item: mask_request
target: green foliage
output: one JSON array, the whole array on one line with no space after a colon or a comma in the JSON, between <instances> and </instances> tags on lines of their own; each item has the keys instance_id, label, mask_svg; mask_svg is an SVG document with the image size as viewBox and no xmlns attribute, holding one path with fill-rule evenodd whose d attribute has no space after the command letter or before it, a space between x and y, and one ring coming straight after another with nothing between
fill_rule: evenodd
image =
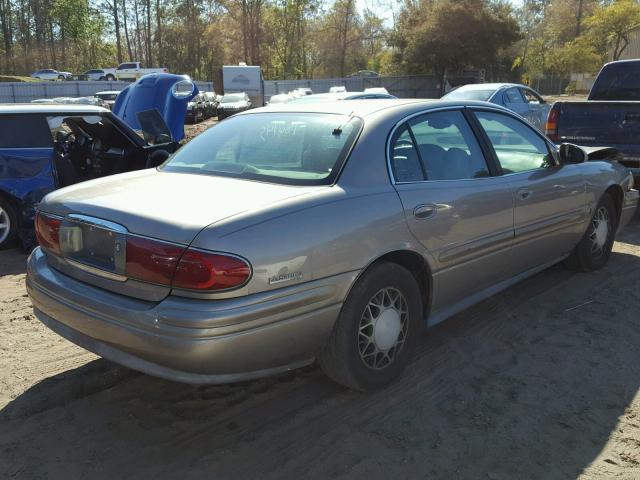
<instances>
[{"instance_id":1,"label":"green foliage","mask_svg":"<svg viewBox=\"0 0 640 480\"><path fill-rule=\"evenodd\" d=\"M404 71L411 73L427 73L434 72L444 76L445 71L457 72L466 67L490 68L498 64L500 52L514 43L520 36L519 28L512 14L510 6L505 3L492 3L485 0L442 0L434 2L424 0L416 4L409 1L405 3L398 22L391 38L391 42L399 51L399 60Z\"/></svg>"}]
</instances>

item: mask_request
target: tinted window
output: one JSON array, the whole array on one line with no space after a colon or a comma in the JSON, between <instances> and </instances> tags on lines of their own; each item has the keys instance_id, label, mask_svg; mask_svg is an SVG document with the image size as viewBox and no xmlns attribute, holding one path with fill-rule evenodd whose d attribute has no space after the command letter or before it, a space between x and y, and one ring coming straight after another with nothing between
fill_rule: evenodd
<instances>
[{"instance_id":1,"label":"tinted window","mask_svg":"<svg viewBox=\"0 0 640 480\"><path fill-rule=\"evenodd\" d=\"M425 180L423 169L420 163L420 159L416 148L408 128L405 126L397 130L392 141L391 162L391 166L394 178L396 182L412 182Z\"/></svg>"},{"instance_id":2,"label":"tinted window","mask_svg":"<svg viewBox=\"0 0 640 480\"><path fill-rule=\"evenodd\" d=\"M410 128L417 144L417 148L425 168L427 180L446 180L479 178L489 176L489 171L482 152L463 114L459 111L449 111L425 114L409 121Z\"/></svg>"},{"instance_id":3,"label":"tinted window","mask_svg":"<svg viewBox=\"0 0 640 480\"><path fill-rule=\"evenodd\" d=\"M0 148L35 148L50 147L53 145L51 133L45 117L40 115L13 114L15 115L0 115Z\"/></svg>"},{"instance_id":4,"label":"tinted window","mask_svg":"<svg viewBox=\"0 0 640 480\"><path fill-rule=\"evenodd\" d=\"M511 88L505 91L505 98L506 102L511 103L524 103L524 99L519 89L515 88Z\"/></svg>"},{"instance_id":5,"label":"tinted window","mask_svg":"<svg viewBox=\"0 0 640 480\"><path fill-rule=\"evenodd\" d=\"M509 116L501 114L488 112L475 112L481 125L486 132L495 151L504 173L515 173L553 166L555 163L546 143L531 127Z\"/></svg>"},{"instance_id":6,"label":"tinted window","mask_svg":"<svg viewBox=\"0 0 640 480\"><path fill-rule=\"evenodd\" d=\"M326 114L261 113L261 114L238 116L224 121L199 135L179 150L163 168L165 170L271 181L275 183L310 185L331 183L336 176L360 128L361 120L350 116Z\"/></svg>"},{"instance_id":7,"label":"tinted window","mask_svg":"<svg viewBox=\"0 0 640 480\"><path fill-rule=\"evenodd\" d=\"M638 80L640 77L640 62L623 62L625 63L612 64L605 66L599 74L589 96L589 100L640 100L640 83Z\"/></svg>"},{"instance_id":8,"label":"tinted window","mask_svg":"<svg viewBox=\"0 0 640 480\"><path fill-rule=\"evenodd\" d=\"M117 68L120 69L132 69L136 68L136 64L132 63L123 63Z\"/></svg>"}]
</instances>

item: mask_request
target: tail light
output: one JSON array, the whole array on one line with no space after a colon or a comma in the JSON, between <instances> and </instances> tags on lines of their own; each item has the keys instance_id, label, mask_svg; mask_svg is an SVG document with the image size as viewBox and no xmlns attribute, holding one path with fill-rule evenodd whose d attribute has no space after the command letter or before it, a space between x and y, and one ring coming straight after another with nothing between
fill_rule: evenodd
<instances>
[{"instance_id":1,"label":"tail light","mask_svg":"<svg viewBox=\"0 0 640 480\"><path fill-rule=\"evenodd\" d=\"M38 242L43 248L59 255L61 252L59 240L59 232L61 223L61 219L37 211L35 225L36 235Z\"/></svg>"},{"instance_id":2,"label":"tail light","mask_svg":"<svg viewBox=\"0 0 640 480\"><path fill-rule=\"evenodd\" d=\"M139 237L130 236L127 240L126 249L126 277L152 283L169 286L176 288L211 292L236 288L245 284L251 276L251 266L244 260L235 256L193 249L155 240Z\"/></svg>"},{"instance_id":3,"label":"tail light","mask_svg":"<svg viewBox=\"0 0 640 480\"><path fill-rule=\"evenodd\" d=\"M210 291L225 290L240 287L248 281L251 275L251 267L244 259L234 256L192 249L188 249L183 255L178 264L172 283L173 287L193 290Z\"/></svg>"},{"instance_id":4,"label":"tail light","mask_svg":"<svg viewBox=\"0 0 640 480\"><path fill-rule=\"evenodd\" d=\"M128 278L164 285L170 285L178 262L185 249L185 247L169 243L136 236L128 236L126 242L126 251L125 274Z\"/></svg>"},{"instance_id":5,"label":"tail light","mask_svg":"<svg viewBox=\"0 0 640 480\"><path fill-rule=\"evenodd\" d=\"M545 133L550 140L554 142L559 142L558 131L558 123L560 115L560 107L555 103L549 111L545 127Z\"/></svg>"}]
</instances>

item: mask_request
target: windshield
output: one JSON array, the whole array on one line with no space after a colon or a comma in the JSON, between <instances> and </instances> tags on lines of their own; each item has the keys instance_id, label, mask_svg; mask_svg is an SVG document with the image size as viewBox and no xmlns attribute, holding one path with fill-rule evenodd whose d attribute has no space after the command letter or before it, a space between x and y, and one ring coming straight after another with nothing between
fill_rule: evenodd
<instances>
[{"instance_id":1,"label":"windshield","mask_svg":"<svg viewBox=\"0 0 640 480\"><path fill-rule=\"evenodd\" d=\"M220 123L201 134L179 150L161 169L165 171L215 175L267 181L275 183L302 185L332 184L354 141L361 126L360 118L331 114L289 113L259 113L231 118Z\"/></svg>"},{"instance_id":2,"label":"windshield","mask_svg":"<svg viewBox=\"0 0 640 480\"><path fill-rule=\"evenodd\" d=\"M442 99L451 100L460 100L483 101L487 101L491 96L495 90L466 90L458 89L453 91L452 91L442 97Z\"/></svg>"},{"instance_id":3,"label":"windshield","mask_svg":"<svg viewBox=\"0 0 640 480\"><path fill-rule=\"evenodd\" d=\"M244 101L245 99L244 94L240 93L236 93L238 94L227 94L222 97L221 103L226 103Z\"/></svg>"},{"instance_id":4,"label":"windshield","mask_svg":"<svg viewBox=\"0 0 640 480\"><path fill-rule=\"evenodd\" d=\"M640 100L640 84L637 82L640 74L640 63L633 62L625 63L612 64L605 66L598 76L589 96L588 100L627 101Z\"/></svg>"}]
</instances>

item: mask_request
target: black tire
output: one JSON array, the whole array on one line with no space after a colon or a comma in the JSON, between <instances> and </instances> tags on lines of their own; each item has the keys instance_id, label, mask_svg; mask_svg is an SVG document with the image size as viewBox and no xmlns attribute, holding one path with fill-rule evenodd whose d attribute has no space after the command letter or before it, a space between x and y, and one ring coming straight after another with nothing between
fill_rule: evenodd
<instances>
[{"instance_id":1,"label":"black tire","mask_svg":"<svg viewBox=\"0 0 640 480\"><path fill-rule=\"evenodd\" d=\"M423 327L422 304L418 284L410 272L398 264L386 262L380 262L370 267L356 282L348 296L326 345L319 357L319 364L324 373L338 383L353 389L363 391L373 391L383 387L399 376L411 358ZM380 350L377 342L378 338L384 339L383 331L377 338L374 323L377 325L382 314L388 310L394 310L397 315L398 310L390 307L397 306L401 300L391 301L391 295L385 296L385 292L399 292L405 300L406 314L397 316L394 326L401 330L396 334L397 329L392 329L390 335L385 339L397 342L386 350ZM380 310L376 307L374 301L379 302L382 297ZM398 343L404 336L404 343Z\"/></svg>"},{"instance_id":2,"label":"black tire","mask_svg":"<svg viewBox=\"0 0 640 480\"><path fill-rule=\"evenodd\" d=\"M8 234L3 233L5 228L0 227L0 250L4 250L15 246L17 238L17 219L15 211L11 205L4 199L0 197L0 224L8 223Z\"/></svg>"},{"instance_id":3,"label":"black tire","mask_svg":"<svg viewBox=\"0 0 640 480\"><path fill-rule=\"evenodd\" d=\"M113 75L109 74L106 77L107 81L115 81L115 77Z\"/></svg>"},{"instance_id":4,"label":"black tire","mask_svg":"<svg viewBox=\"0 0 640 480\"><path fill-rule=\"evenodd\" d=\"M63 75L59 75L58 78L58 80L63 81L65 80L65 77Z\"/></svg>"},{"instance_id":5,"label":"black tire","mask_svg":"<svg viewBox=\"0 0 640 480\"><path fill-rule=\"evenodd\" d=\"M584 272L588 272L600 269L606 264L610 256L619 221L619 217L614 204L613 200L610 195L605 194L596 207L592 218L585 234L581 240L576 246L567 261L568 265L573 269ZM604 241L600 247L597 240L598 234L596 226L603 221L602 214L607 215L607 227L606 236L602 236L603 232L601 230L600 234Z\"/></svg>"}]
</instances>

